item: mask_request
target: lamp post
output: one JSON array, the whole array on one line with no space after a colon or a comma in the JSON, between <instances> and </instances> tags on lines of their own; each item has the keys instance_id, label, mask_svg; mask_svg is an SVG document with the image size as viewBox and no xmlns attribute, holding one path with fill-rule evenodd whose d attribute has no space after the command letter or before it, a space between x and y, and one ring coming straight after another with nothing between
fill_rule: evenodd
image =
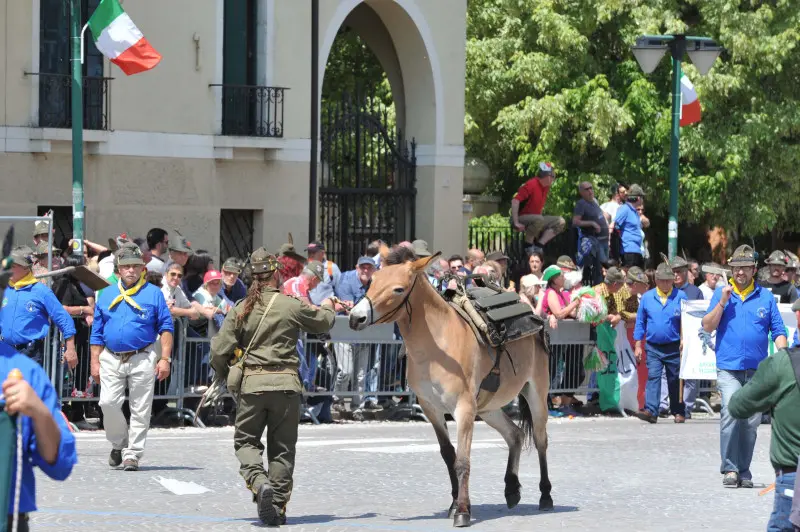
<instances>
[{"instance_id":1,"label":"lamp post","mask_svg":"<svg viewBox=\"0 0 800 532\"><path fill-rule=\"evenodd\" d=\"M671 260L677 254L679 151L681 103L681 80L682 74L681 63L684 53L688 53L689 57L701 75L707 75L722 50L711 38L677 34L673 35L640 36L631 50L643 71L648 74L653 72L668 49L672 58L672 112L670 162L670 192L668 238L668 255Z\"/></svg>"}]
</instances>

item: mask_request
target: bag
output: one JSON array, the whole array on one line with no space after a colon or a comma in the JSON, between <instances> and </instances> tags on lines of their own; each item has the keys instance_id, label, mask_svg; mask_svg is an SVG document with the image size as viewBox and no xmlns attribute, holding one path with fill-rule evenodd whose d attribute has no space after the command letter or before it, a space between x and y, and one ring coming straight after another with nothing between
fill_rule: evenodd
<instances>
[{"instance_id":1,"label":"bag","mask_svg":"<svg viewBox=\"0 0 800 532\"><path fill-rule=\"evenodd\" d=\"M271 298L259 322L258 326L251 339L246 349L241 356L236 356L236 361L229 369L226 381L226 385L228 389L234 396L238 396L240 391L244 375L244 362L260 330L262 325L274 302L278 294L276 293Z\"/></svg>"}]
</instances>

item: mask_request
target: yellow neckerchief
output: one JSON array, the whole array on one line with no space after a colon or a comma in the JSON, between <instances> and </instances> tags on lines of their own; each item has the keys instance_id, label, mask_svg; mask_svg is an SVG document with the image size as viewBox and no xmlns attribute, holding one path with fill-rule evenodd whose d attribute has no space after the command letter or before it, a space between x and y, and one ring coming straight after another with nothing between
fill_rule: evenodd
<instances>
[{"instance_id":1,"label":"yellow neckerchief","mask_svg":"<svg viewBox=\"0 0 800 532\"><path fill-rule=\"evenodd\" d=\"M747 287L740 291L733 279L729 279L729 283L731 286L734 293L740 297L743 302L754 290L755 286L754 279L752 279Z\"/></svg>"},{"instance_id":2,"label":"yellow neckerchief","mask_svg":"<svg viewBox=\"0 0 800 532\"><path fill-rule=\"evenodd\" d=\"M658 287L656 287L657 295L661 301L663 306L664 305L665 305L667 300L671 294L674 288L670 288L669 292L665 293L661 291Z\"/></svg>"},{"instance_id":3,"label":"yellow neckerchief","mask_svg":"<svg viewBox=\"0 0 800 532\"><path fill-rule=\"evenodd\" d=\"M16 282L9 281L9 285L16 290L18 290L27 286L36 284L40 281L34 277L33 273L29 271L23 278Z\"/></svg>"},{"instance_id":4,"label":"yellow neckerchief","mask_svg":"<svg viewBox=\"0 0 800 532\"><path fill-rule=\"evenodd\" d=\"M113 300L109 306L109 310L124 300L125 301L134 308L141 311L141 307L130 297L134 295L146 284L146 277L144 272L143 272L138 282L132 287L126 290L123 287L121 278L117 284L120 294Z\"/></svg>"}]
</instances>

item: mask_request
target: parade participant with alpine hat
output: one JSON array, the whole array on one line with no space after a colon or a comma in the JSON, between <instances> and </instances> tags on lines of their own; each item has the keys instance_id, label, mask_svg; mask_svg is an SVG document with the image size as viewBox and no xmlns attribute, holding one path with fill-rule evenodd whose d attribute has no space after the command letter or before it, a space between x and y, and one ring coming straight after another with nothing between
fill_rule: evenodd
<instances>
[{"instance_id":1,"label":"parade participant with alpine hat","mask_svg":"<svg viewBox=\"0 0 800 532\"><path fill-rule=\"evenodd\" d=\"M34 466L38 468L53 480L63 481L70 475L77 460L75 439L61 413L57 393L42 367L29 357L18 352L12 346L0 342L0 381L2 385L0 396L0 449L15 451L0 457L0 492L0 500L7 501L7 530L28 531L29 514L37 510ZM4 297L15 259L10 257L4 259L0 258L0 300ZM9 231L3 251L4 256L10 247L13 232ZM16 438L23 444L19 449L14 443L15 424L21 431ZM21 471L17 469L17 464L21 464ZM0 309L0 316L6 312Z\"/></svg>"},{"instance_id":2,"label":"parade participant with alpine hat","mask_svg":"<svg viewBox=\"0 0 800 532\"><path fill-rule=\"evenodd\" d=\"M753 482L750 468L757 435L757 429L761 422L761 411L744 420L734 419L728 408L732 395L750 381L759 365L768 355L768 344L771 333L776 349L784 349L787 345L785 327L773 295L767 290L756 284L754 279L757 264L754 249L743 244L735 250L729 262L733 276L728 285L717 287L702 322L703 329L709 333L716 331L717 386L722 400L720 431L721 472L724 486L752 488Z\"/></svg>"},{"instance_id":3,"label":"parade participant with alpine hat","mask_svg":"<svg viewBox=\"0 0 800 532\"><path fill-rule=\"evenodd\" d=\"M26 246L20 246L11 251L10 279L2 301L3 314L0 318L0 337L3 343L10 345L14 350L27 355L39 364L43 364L45 344L50 328L49 320L53 321L64 337L66 346L64 360L72 370L77 365L78 360L74 339L76 331L73 321L50 288L35 278L32 272L33 260L33 250Z\"/></svg>"},{"instance_id":4,"label":"parade participant with alpine hat","mask_svg":"<svg viewBox=\"0 0 800 532\"><path fill-rule=\"evenodd\" d=\"M262 247L253 252L250 259L253 281L247 296L228 313L220 331L211 344L211 365L218 377L226 380L229 391L238 398L234 437L234 449L240 464L240 472L257 505L257 512L262 523L272 526L286 524L286 508L292 493L294 464L303 387L299 375L300 362L297 347L301 331L318 334L329 331L333 327L336 307L330 299L324 300L319 308L280 293L277 271L281 266L276 257ZM268 470L264 468L263 453L265 448L261 440L266 428Z\"/></svg>"},{"instance_id":5,"label":"parade participant with alpine hat","mask_svg":"<svg viewBox=\"0 0 800 532\"><path fill-rule=\"evenodd\" d=\"M663 262L655 269L656 287L643 295L638 309L634 334L636 359L641 362L645 350L648 373L645 401L645 408L637 413L637 417L650 423L657 423L662 382L662 371L666 371L671 411L675 423L685 423L685 408L679 397L679 378L681 347L681 301L687 300L686 294L674 287L674 275L669 263Z\"/></svg>"}]
</instances>

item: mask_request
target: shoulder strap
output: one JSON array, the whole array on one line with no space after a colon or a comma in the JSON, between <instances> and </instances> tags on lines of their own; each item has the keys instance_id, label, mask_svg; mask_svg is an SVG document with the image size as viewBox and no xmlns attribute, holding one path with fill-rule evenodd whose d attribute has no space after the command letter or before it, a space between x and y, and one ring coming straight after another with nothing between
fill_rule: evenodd
<instances>
[{"instance_id":1,"label":"shoulder strap","mask_svg":"<svg viewBox=\"0 0 800 532\"><path fill-rule=\"evenodd\" d=\"M800 387L800 347L796 347L787 350L788 355L794 371L798 387Z\"/></svg>"},{"instance_id":2,"label":"shoulder strap","mask_svg":"<svg viewBox=\"0 0 800 532\"><path fill-rule=\"evenodd\" d=\"M244 353L243 353L241 361L243 366L247 355L248 355L253 344L259 332L268 313L269 313L274 302L277 297L278 293L274 293L272 297L268 303L266 308L260 320L256 330L253 335Z\"/></svg>"}]
</instances>

